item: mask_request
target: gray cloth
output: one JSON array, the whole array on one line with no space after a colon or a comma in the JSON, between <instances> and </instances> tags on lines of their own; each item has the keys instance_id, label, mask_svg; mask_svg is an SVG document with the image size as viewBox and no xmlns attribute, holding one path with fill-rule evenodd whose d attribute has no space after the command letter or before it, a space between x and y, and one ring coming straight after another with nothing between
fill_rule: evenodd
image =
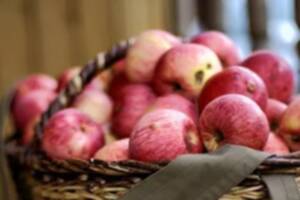
<instances>
[{"instance_id":1,"label":"gray cloth","mask_svg":"<svg viewBox=\"0 0 300 200\"><path fill-rule=\"evenodd\" d=\"M237 185L246 177L254 171L261 162L270 155L244 147L232 145L226 145L217 151L209 154L185 155L179 157L164 168L147 178L126 194L121 200L187 200L215 200L219 198L233 187Z\"/></svg>"},{"instance_id":2,"label":"gray cloth","mask_svg":"<svg viewBox=\"0 0 300 200\"><path fill-rule=\"evenodd\" d=\"M295 175L289 175L275 174L272 174L268 175L263 175L262 177L264 181L268 188L269 193L272 200L300 200L300 196L298 187L295 181Z\"/></svg>"}]
</instances>

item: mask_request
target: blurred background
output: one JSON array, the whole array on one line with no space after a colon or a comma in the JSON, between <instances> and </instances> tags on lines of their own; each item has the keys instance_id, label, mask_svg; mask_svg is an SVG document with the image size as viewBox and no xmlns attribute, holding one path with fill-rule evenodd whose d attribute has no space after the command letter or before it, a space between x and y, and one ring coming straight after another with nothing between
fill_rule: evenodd
<instances>
[{"instance_id":1,"label":"blurred background","mask_svg":"<svg viewBox=\"0 0 300 200\"><path fill-rule=\"evenodd\" d=\"M232 38L240 47L243 56L247 56L251 51L264 48L273 50L286 58L297 74L299 70L300 38L299 30L300 22L300 0L0 0L0 96L4 94L14 82L30 73L44 72L56 76L66 68L76 65L82 65L95 56L97 52L108 49L117 41L131 37L147 29L163 29L184 37L189 37L205 30L219 30L224 32ZM5 189L1 183L0 177L0 197Z\"/></svg>"},{"instance_id":2,"label":"blurred background","mask_svg":"<svg viewBox=\"0 0 300 200\"><path fill-rule=\"evenodd\" d=\"M226 33L238 43L244 56L254 49L263 48L273 49L287 59L296 71L299 65L297 48L299 39L300 9L300 0L176 0L69 0L0 0L0 95L17 80L29 73L38 72L44 72L56 76L66 68L76 65L83 65L98 52L107 49L115 42L133 36L146 29L164 29L179 35L187 37L204 30L209 29L220 30Z\"/></svg>"}]
</instances>

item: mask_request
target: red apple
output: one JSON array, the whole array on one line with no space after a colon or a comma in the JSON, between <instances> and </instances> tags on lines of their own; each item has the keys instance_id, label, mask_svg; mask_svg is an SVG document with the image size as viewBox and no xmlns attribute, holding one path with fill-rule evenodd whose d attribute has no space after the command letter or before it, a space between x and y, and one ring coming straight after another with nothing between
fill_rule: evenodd
<instances>
[{"instance_id":1,"label":"red apple","mask_svg":"<svg viewBox=\"0 0 300 200\"><path fill-rule=\"evenodd\" d=\"M119 61L112 66L112 75L113 73L112 79L108 87L108 93L113 100L120 99L122 95L121 91L126 85L130 84L130 81L128 79L126 74L125 73L125 61L124 59Z\"/></svg>"},{"instance_id":2,"label":"red apple","mask_svg":"<svg viewBox=\"0 0 300 200\"><path fill-rule=\"evenodd\" d=\"M261 150L264 146L267 140L269 132L269 125L266 116L256 103L248 97L237 94L228 94L219 97L210 102L204 109L200 117L199 123L200 133L203 139L205 147L209 151L214 151L220 146L227 144L243 145L251 148Z\"/></svg>"},{"instance_id":3,"label":"red apple","mask_svg":"<svg viewBox=\"0 0 300 200\"><path fill-rule=\"evenodd\" d=\"M113 68L112 71L113 75L114 75L125 72L126 62L126 61L127 60L123 59L118 61L111 67Z\"/></svg>"},{"instance_id":4,"label":"red apple","mask_svg":"<svg viewBox=\"0 0 300 200\"><path fill-rule=\"evenodd\" d=\"M66 109L56 113L49 121L46 125L43 133L42 144L43 149L47 155L54 159L82 159L86 160L91 158L97 151L100 148L104 145L104 136L102 128L99 124L94 121L89 117L83 113L75 109Z\"/></svg>"},{"instance_id":5,"label":"red apple","mask_svg":"<svg viewBox=\"0 0 300 200\"><path fill-rule=\"evenodd\" d=\"M84 113L91 117L93 120L101 124L106 123L110 120L112 113L113 109L113 105L112 101L108 95L104 92L99 90L91 89L86 89L77 97L73 103L73 107L74 107Z\"/></svg>"},{"instance_id":6,"label":"red apple","mask_svg":"<svg viewBox=\"0 0 300 200\"><path fill-rule=\"evenodd\" d=\"M193 44L194 43L201 44L213 50L217 55L222 63L223 66L226 67L233 65L235 65L240 62L241 58L240 54L239 49L231 39L227 36L221 32L215 31L208 31L199 34L192 39Z\"/></svg>"},{"instance_id":7,"label":"red apple","mask_svg":"<svg viewBox=\"0 0 300 200\"><path fill-rule=\"evenodd\" d=\"M283 114L280 124L279 129L279 133L292 151L296 151L300 150L300 102L300 98L296 98L295 100L288 105L288 107Z\"/></svg>"},{"instance_id":8,"label":"red apple","mask_svg":"<svg viewBox=\"0 0 300 200\"><path fill-rule=\"evenodd\" d=\"M197 117L196 107L194 103L182 96L177 94L168 94L157 98L154 102L148 109L148 111L151 111L164 108L167 109L173 109L184 113L190 117L195 121L196 121Z\"/></svg>"},{"instance_id":9,"label":"red apple","mask_svg":"<svg viewBox=\"0 0 300 200\"><path fill-rule=\"evenodd\" d=\"M77 67L70 68L65 70L60 76L58 79L58 92L62 91L67 85L75 76L79 75L80 71L81 71L81 67L77 66ZM106 86L105 81L108 82L109 82L109 74L110 72L106 71L108 72L103 72L99 75L95 77L92 81L85 86L85 88L90 89L104 90Z\"/></svg>"},{"instance_id":10,"label":"red apple","mask_svg":"<svg viewBox=\"0 0 300 200\"><path fill-rule=\"evenodd\" d=\"M95 159L103 160L108 162L117 161L128 160L129 158L129 140L128 138L124 138L126 139L119 140L106 145L104 147L97 151L97 152L94 156Z\"/></svg>"},{"instance_id":11,"label":"red apple","mask_svg":"<svg viewBox=\"0 0 300 200\"><path fill-rule=\"evenodd\" d=\"M206 83L203 88L198 99L199 111L202 112L206 105L214 99L225 94L229 94L232 93L244 95L250 98L256 102L263 110L266 108L268 96L267 90L265 85L261 78L253 72L245 68L235 66L226 69L223 71L215 75L210 79Z\"/></svg>"},{"instance_id":12,"label":"red apple","mask_svg":"<svg viewBox=\"0 0 300 200\"><path fill-rule=\"evenodd\" d=\"M40 116L38 116L28 122L26 126L22 132L21 144L24 145L29 145L32 141L34 137L35 131L35 127L39 121L40 120Z\"/></svg>"},{"instance_id":13,"label":"red apple","mask_svg":"<svg viewBox=\"0 0 300 200\"><path fill-rule=\"evenodd\" d=\"M240 64L246 67L257 73L261 77L265 83L270 97L283 102L288 103L293 95L296 86L294 73L291 67L283 58L276 54L266 50L262 50L253 53Z\"/></svg>"},{"instance_id":14,"label":"red apple","mask_svg":"<svg viewBox=\"0 0 300 200\"><path fill-rule=\"evenodd\" d=\"M268 99L267 106L266 105L265 113L268 119L270 126L270 127L272 131L276 131L278 128L282 117L284 113L287 108L287 105L277 100L273 99Z\"/></svg>"},{"instance_id":15,"label":"red apple","mask_svg":"<svg viewBox=\"0 0 300 200\"><path fill-rule=\"evenodd\" d=\"M11 105L11 111L14 116L14 113L18 112L15 107L20 98L23 98L26 94L31 92L35 90L45 90L54 92L56 90L57 86L57 81L51 77L47 75L43 74L33 74L18 82L13 92L13 97ZM22 128L17 126L19 125L18 124L14 124L18 127L17 128Z\"/></svg>"},{"instance_id":16,"label":"red apple","mask_svg":"<svg viewBox=\"0 0 300 200\"><path fill-rule=\"evenodd\" d=\"M156 64L160 57L169 49L175 45L179 44L181 42L178 38L167 32L159 30L150 30L144 32L137 37L134 45L130 48L126 58L126 68L125 70L129 80L136 82L146 83L151 81Z\"/></svg>"},{"instance_id":17,"label":"red apple","mask_svg":"<svg viewBox=\"0 0 300 200\"><path fill-rule=\"evenodd\" d=\"M73 78L79 74L81 70L81 67L77 66L75 67L74 67L67 69L59 76L58 81L58 91L62 91L66 86L72 79Z\"/></svg>"},{"instance_id":18,"label":"red apple","mask_svg":"<svg viewBox=\"0 0 300 200\"><path fill-rule=\"evenodd\" d=\"M123 70L118 71L119 69L116 70L113 70L114 75L112 79L108 88L108 93L113 100L116 100L122 98L122 94L121 90L127 85L131 83L130 82L127 77Z\"/></svg>"},{"instance_id":19,"label":"red apple","mask_svg":"<svg viewBox=\"0 0 300 200\"><path fill-rule=\"evenodd\" d=\"M155 99L155 95L150 87L144 84L129 84L123 88L120 92L121 92L120 99L115 100L114 103L115 103L114 112L112 120L112 127L113 133L122 138L125 137L129 137L131 133L134 126L139 119L145 112L148 107L152 104Z\"/></svg>"},{"instance_id":20,"label":"red apple","mask_svg":"<svg viewBox=\"0 0 300 200\"><path fill-rule=\"evenodd\" d=\"M266 152L278 155L282 155L287 154L289 153L289 149L288 147L282 139L277 135L271 132L269 135L268 139L263 149L264 152Z\"/></svg>"},{"instance_id":21,"label":"red apple","mask_svg":"<svg viewBox=\"0 0 300 200\"><path fill-rule=\"evenodd\" d=\"M17 127L21 129L25 129L29 122L33 120L35 118L41 115L48 107L51 102L56 96L56 95L53 91L47 90L34 90L32 91L27 93L26 95L18 97L18 101L15 102L15 106L13 111L14 121Z\"/></svg>"},{"instance_id":22,"label":"red apple","mask_svg":"<svg viewBox=\"0 0 300 200\"><path fill-rule=\"evenodd\" d=\"M185 114L176 110L166 109L158 109L144 115L135 126L132 134L130 137L129 152L130 158L141 161L150 162L156 162L174 160L178 155L189 153L197 153L202 152L203 148L196 126L193 120Z\"/></svg>"},{"instance_id":23,"label":"red apple","mask_svg":"<svg viewBox=\"0 0 300 200\"><path fill-rule=\"evenodd\" d=\"M217 57L213 51L206 47L201 45L191 44L182 44L174 47L165 53L161 58L157 66L154 77L153 82L153 86L157 93L161 94L178 93L182 95L191 99L197 97L200 93L202 88L207 80L212 76L222 70L222 67Z\"/></svg>"},{"instance_id":24,"label":"red apple","mask_svg":"<svg viewBox=\"0 0 300 200\"><path fill-rule=\"evenodd\" d=\"M19 96L23 96L30 92L34 90L40 90L55 91L57 87L57 81L51 77L47 75L43 74L34 74L29 76L17 83L15 90L15 95Z\"/></svg>"}]
</instances>

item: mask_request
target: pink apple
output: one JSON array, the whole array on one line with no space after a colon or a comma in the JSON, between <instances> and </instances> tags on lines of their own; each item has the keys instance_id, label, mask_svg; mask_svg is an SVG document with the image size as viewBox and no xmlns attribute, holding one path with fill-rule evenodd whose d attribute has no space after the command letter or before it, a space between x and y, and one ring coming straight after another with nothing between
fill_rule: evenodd
<instances>
[{"instance_id":1,"label":"pink apple","mask_svg":"<svg viewBox=\"0 0 300 200\"><path fill-rule=\"evenodd\" d=\"M193 99L199 95L206 81L212 76L222 70L222 67L216 55L213 51L206 47L201 45L191 44L182 44L174 47L165 53L161 58L156 69L153 81L153 85L155 90L158 94L178 93L188 98Z\"/></svg>"},{"instance_id":2,"label":"pink apple","mask_svg":"<svg viewBox=\"0 0 300 200\"><path fill-rule=\"evenodd\" d=\"M34 90L30 92L29 91L25 94L27 95L20 96L18 97L18 101L15 102L15 106L13 112L14 121L17 127L21 129L25 129L29 122L33 120L34 118L38 117L47 109L49 105L56 96L56 95L53 91L47 90Z\"/></svg>"},{"instance_id":3,"label":"pink apple","mask_svg":"<svg viewBox=\"0 0 300 200\"><path fill-rule=\"evenodd\" d=\"M14 113L18 112L15 107L21 97L22 99L26 94L36 90L45 90L54 92L57 88L57 81L51 77L47 75L43 74L33 74L20 81L17 83L13 92L13 97L10 107L11 105L11 111L14 116ZM22 128L17 126L20 124L14 124L18 127L16 128Z\"/></svg>"},{"instance_id":4,"label":"pink apple","mask_svg":"<svg viewBox=\"0 0 300 200\"><path fill-rule=\"evenodd\" d=\"M93 79L85 88L86 89L90 88L95 89L101 90L106 92L111 82L113 77L113 73L112 69L106 69L106 70L102 72L97 75Z\"/></svg>"},{"instance_id":5,"label":"pink apple","mask_svg":"<svg viewBox=\"0 0 300 200\"><path fill-rule=\"evenodd\" d=\"M268 119L270 126L270 127L272 131L276 131L278 128L282 117L284 113L287 108L287 105L277 100L273 99L268 99L267 106L265 110L265 113Z\"/></svg>"},{"instance_id":6,"label":"pink apple","mask_svg":"<svg viewBox=\"0 0 300 200\"><path fill-rule=\"evenodd\" d=\"M237 64L240 62L241 58L240 54L239 49L230 38L221 32L215 31L208 31L199 34L195 36L192 40L193 43L201 44L211 49L216 53L225 68L226 67Z\"/></svg>"},{"instance_id":7,"label":"pink apple","mask_svg":"<svg viewBox=\"0 0 300 200\"><path fill-rule=\"evenodd\" d=\"M102 128L99 124L94 121L89 117L83 113L75 109L66 109L56 113L49 121L46 125L43 133L42 144L43 149L47 155L54 159L82 159L86 160L91 158L97 151L100 148L104 145L104 136Z\"/></svg>"},{"instance_id":8,"label":"pink apple","mask_svg":"<svg viewBox=\"0 0 300 200\"><path fill-rule=\"evenodd\" d=\"M101 124L109 122L110 119L112 114L113 108L113 103L109 96L104 92L99 90L91 89L86 89L77 97L73 103L73 107L88 115L89 116L95 121Z\"/></svg>"},{"instance_id":9,"label":"pink apple","mask_svg":"<svg viewBox=\"0 0 300 200\"><path fill-rule=\"evenodd\" d=\"M63 90L72 79L79 74L82 68L78 66L76 67L70 68L65 70L60 76L58 79L58 87L57 91L59 92ZM92 81L85 86L85 88L90 89L104 90L105 88L105 81L109 81L109 72L105 72L101 73L101 76L99 75L95 77Z\"/></svg>"},{"instance_id":10,"label":"pink apple","mask_svg":"<svg viewBox=\"0 0 300 200\"><path fill-rule=\"evenodd\" d=\"M149 111L153 111L153 110L165 108L166 109L172 109L183 112L184 113L190 117L195 121L196 121L197 115L196 108L195 104L186 98L180 95L176 94L168 94L157 98L154 102L148 109Z\"/></svg>"},{"instance_id":11,"label":"pink apple","mask_svg":"<svg viewBox=\"0 0 300 200\"><path fill-rule=\"evenodd\" d=\"M204 109L200 117L199 124L200 134L202 137L205 146L208 151L214 151L220 146L227 144L243 145L251 148L261 150L264 146L267 140L269 132L269 126L268 121L264 113L254 101L245 96L237 94L228 94L219 97L210 102Z\"/></svg>"},{"instance_id":12,"label":"pink apple","mask_svg":"<svg viewBox=\"0 0 300 200\"><path fill-rule=\"evenodd\" d=\"M156 162L173 160L180 155L190 153L197 153L202 152L203 148L196 126L193 120L185 114L176 110L166 109L158 109L144 115L135 126L132 134L130 137L129 154L131 159L148 162Z\"/></svg>"},{"instance_id":13,"label":"pink apple","mask_svg":"<svg viewBox=\"0 0 300 200\"><path fill-rule=\"evenodd\" d=\"M272 52L266 50L262 50L253 53L240 64L246 67L257 73L261 77L265 83L270 97L271 98L287 103L289 102L295 91L296 83L294 73L291 67L283 58L276 54Z\"/></svg>"},{"instance_id":14,"label":"pink apple","mask_svg":"<svg viewBox=\"0 0 300 200\"><path fill-rule=\"evenodd\" d=\"M300 102L300 98L296 98L295 100L288 105L288 107L283 114L278 131L284 140L292 151L296 151L300 150Z\"/></svg>"},{"instance_id":15,"label":"pink apple","mask_svg":"<svg viewBox=\"0 0 300 200\"><path fill-rule=\"evenodd\" d=\"M176 37L169 33L161 30L149 30L140 34L136 39L134 45L130 48L126 58L126 68L125 70L128 77L131 81L143 83L147 83L151 81L154 71L156 64L159 59L167 50L176 45L180 43L180 40Z\"/></svg>"},{"instance_id":16,"label":"pink apple","mask_svg":"<svg viewBox=\"0 0 300 200\"><path fill-rule=\"evenodd\" d=\"M126 138L111 143L104 146L104 147L97 151L97 152L94 156L95 159L103 160L108 162L117 161L128 160L129 158L129 140L130 139Z\"/></svg>"},{"instance_id":17,"label":"pink apple","mask_svg":"<svg viewBox=\"0 0 300 200\"><path fill-rule=\"evenodd\" d=\"M152 104L155 99L155 95L150 87L144 84L129 84L123 88L120 92L120 99L115 100L114 103L115 103L114 112L112 120L112 127L113 133L122 138L125 137L129 137L136 123L139 119L145 112L148 107Z\"/></svg>"},{"instance_id":18,"label":"pink apple","mask_svg":"<svg viewBox=\"0 0 300 200\"><path fill-rule=\"evenodd\" d=\"M47 75L43 74L34 74L29 76L17 83L15 90L15 95L19 96L23 96L30 92L34 90L40 90L55 91L57 87L57 81L51 77Z\"/></svg>"},{"instance_id":19,"label":"pink apple","mask_svg":"<svg viewBox=\"0 0 300 200\"><path fill-rule=\"evenodd\" d=\"M59 76L58 81L58 91L62 91L66 86L72 79L73 78L79 74L81 70L81 67L77 66L75 67L74 67L67 69Z\"/></svg>"},{"instance_id":20,"label":"pink apple","mask_svg":"<svg viewBox=\"0 0 300 200\"><path fill-rule=\"evenodd\" d=\"M238 66L234 66L226 69L210 78L204 86L198 100L200 114L206 105L214 99L225 94L228 94L232 93L244 95L250 98L256 102L263 110L266 108L268 96L267 90L265 85L261 78L253 72L247 69Z\"/></svg>"},{"instance_id":21,"label":"pink apple","mask_svg":"<svg viewBox=\"0 0 300 200\"><path fill-rule=\"evenodd\" d=\"M287 154L289 153L289 149L288 147L282 139L277 135L271 132L269 135L268 139L263 149L264 152L266 152L278 155L282 155Z\"/></svg>"}]
</instances>

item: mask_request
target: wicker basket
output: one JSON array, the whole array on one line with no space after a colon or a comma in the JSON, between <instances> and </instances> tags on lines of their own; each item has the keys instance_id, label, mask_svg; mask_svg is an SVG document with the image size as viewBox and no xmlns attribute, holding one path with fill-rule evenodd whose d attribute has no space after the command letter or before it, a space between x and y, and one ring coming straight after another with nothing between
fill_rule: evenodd
<instances>
[{"instance_id":1,"label":"wicker basket","mask_svg":"<svg viewBox=\"0 0 300 200\"><path fill-rule=\"evenodd\" d=\"M100 160L91 160L87 161L79 160L66 160L62 161L49 159L38 147L44 125L54 113L67 106L71 102L73 98L79 94L84 86L97 74L107 69L114 63L125 56L128 48L135 41L131 39L120 43L113 47L110 51L98 54L96 58L90 61L82 70L79 76L75 77L67 86L63 92L53 101L46 112L42 115L40 123L36 127L36 136L34 144L28 149L18 145L16 137L6 141L5 149L15 179L24 199L33 199L37 200L44 199L50 200L59 199L66 199L71 200L80 199L109 200L118 199L137 184L150 175L164 167L167 163L145 163L131 160L125 161L108 163ZM300 189L300 177L298 177L300 170L300 153L296 152L289 155L271 157L266 160L257 168L253 174L249 176L237 186L232 188L228 193L223 195L220 199L225 200L237 200L250 199L257 200L270 199L267 188L261 177L262 174L293 174Z\"/></svg>"}]
</instances>

